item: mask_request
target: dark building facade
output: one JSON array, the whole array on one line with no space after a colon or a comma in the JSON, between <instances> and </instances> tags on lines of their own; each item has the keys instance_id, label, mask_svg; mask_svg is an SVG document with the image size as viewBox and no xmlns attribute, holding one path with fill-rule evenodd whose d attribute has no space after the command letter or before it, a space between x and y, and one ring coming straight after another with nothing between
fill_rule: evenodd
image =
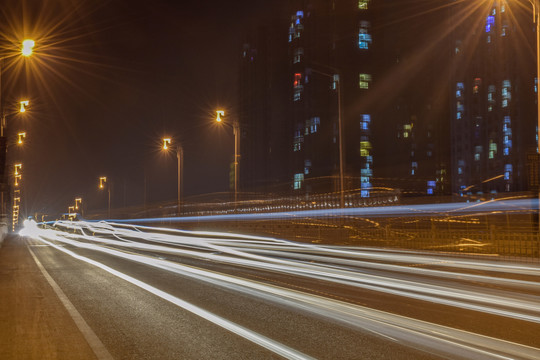
<instances>
[{"instance_id":1,"label":"dark building facade","mask_svg":"<svg viewBox=\"0 0 540 360\"><path fill-rule=\"evenodd\" d=\"M245 33L241 50L239 78L239 117L241 138L240 145L240 187L241 191L260 192L282 192L288 179L289 169L287 161L292 140L286 136L287 118L285 113L286 105L286 96L282 93L286 92L287 81L283 75L287 70L287 56L286 33L278 30L288 22L280 13L281 8L277 7L266 15L265 20L252 23Z\"/></svg>"},{"instance_id":2,"label":"dark building facade","mask_svg":"<svg viewBox=\"0 0 540 360\"><path fill-rule=\"evenodd\" d=\"M339 191L340 147L339 115L341 111L345 189L368 197L377 187L398 188L411 195L447 195L452 193L520 191L528 189L527 155L536 153L536 135L534 45L532 17L526 8L510 5L505 1L474 2L438 0L428 1L406 0L292 0L276 4L276 13L256 31L252 31L244 44L241 73L242 168L243 190L257 190L263 182L272 188L299 194Z\"/></svg>"},{"instance_id":3,"label":"dark building facade","mask_svg":"<svg viewBox=\"0 0 540 360\"><path fill-rule=\"evenodd\" d=\"M345 188L349 190L360 189L365 196L369 196L373 174L372 123L373 119L369 104L363 100L373 83L373 21L376 8L373 1L306 1L291 1L288 38L289 48L289 109L291 132L293 137L291 173L292 187L296 192L327 192L339 190L340 160L340 134L342 143L342 155Z\"/></svg>"},{"instance_id":4,"label":"dark building facade","mask_svg":"<svg viewBox=\"0 0 540 360\"><path fill-rule=\"evenodd\" d=\"M479 6L464 3L453 7L451 17L456 20L452 41L453 78L451 82L452 120L452 189L454 193L467 194L490 193L528 190L530 186L527 171L527 155L537 153L536 103L535 62L534 28L531 12L520 4L502 0L486 2Z\"/></svg>"}]
</instances>

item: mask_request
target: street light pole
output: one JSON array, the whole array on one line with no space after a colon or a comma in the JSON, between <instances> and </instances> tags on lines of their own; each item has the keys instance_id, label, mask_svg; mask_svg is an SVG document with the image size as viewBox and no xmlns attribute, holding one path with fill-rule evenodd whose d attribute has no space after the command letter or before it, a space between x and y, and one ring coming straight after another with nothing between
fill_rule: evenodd
<instances>
[{"instance_id":1,"label":"street light pole","mask_svg":"<svg viewBox=\"0 0 540 360\"><path fill-rule=\"evenodd\" d=\"M234 120L232 126L235 139L234 168L234 198L235 208L237 203L238 199L239 179L240 163L240 125L238 120ZM225 113L223 110L219 110L215 112L217 114L216 121L220 124L223 120L221 117L225 115Z\"/></svg>"},{"instance_id":2,"label":"street light pole","mask_svg":"<svg viewBox=\"0 0 540 360\"><path fill-rule=\"evenodd\" d=\"M181 212L181 199L182 189L181 187L183 183L183 147L179 142L176 146L177 166L177 215L179 216ZM163 138L163 145L162 149L167 151L171 143L171 138Z\"/></svg>"},{"instance_id":3,"label":"street light pole","mask_svg":"<svg viewBox=\"0 0 540 360\"><path fill-rule=\"evenodd\" d=\"M330 74L326 73L313 69L310 70L314 72L324 76L330 77L336 84L336 88L338 100L338 130L339 164L340 193L340 207L343 208L345 207L344 194L344 162L343 139L342 111L341 108L341 81L339 72L336 70L337 74Z\"/></svg>"},{"instance_id":4,"label":"street light pole","mask_svg":"<svg viewBox=\"0 0 540 360\"><path fill-rule=\"evenodd\" d=\"M183 149L181 145L177 144L176 148L177 162L178 160L177 169L178 173L177 180L177 215L180 216L181 212L181 195L182 191L181 190L183 171Z\"/></svg>"},{"instance_id":5,"label":"street light pole","mask_svg":"<svg viewBox=\"0 0 540 360\"><path fill-rule=\"evenodd\" d=\"M239 123L236 119L233 123L233 131L235 139L235 144L234 167L234 197L235 207L238 200L239 165L239 156L240 138L240 134Z\"/></svg>"},{"instance_id":6,"label":"street light pole","mask_svg":"<svg viewBox=\"0 0 540 360\"><path fill-rule=\"evenodd\" d=\"M99 180L99 188L101 189L105 188L104 187L105 182L107 184L108 198L108 217L110 220L111 216L111 189L110 183L107 182L107 177L100 177Z\"/></svg>"}]
</instances>

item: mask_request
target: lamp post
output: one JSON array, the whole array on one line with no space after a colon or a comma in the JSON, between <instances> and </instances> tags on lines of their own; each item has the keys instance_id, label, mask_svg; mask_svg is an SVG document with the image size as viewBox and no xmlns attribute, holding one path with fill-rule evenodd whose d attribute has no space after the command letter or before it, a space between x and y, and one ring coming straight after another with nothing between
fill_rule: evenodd
<instances>
[{"instance_id":1,"label":"lamp post","mask_svg":"<svg viewBox=\"0 0 540 360\"><path fill-rule=\"evenodd\" d=\"M17 143L20 145L23 144L23 140L21 139L26 138L26 132L21 132L19 133L18 134L18 139Z\"/></svg>"},{"instance_id":2,"label":"lamp post","mask_svg":"<svg viewBox=\"0 0 540 360\"><path fill-rule=\"evenodd\" d=\"M240 150L240 128L238 120L234 120L232 124L233 132L235 139L235 143L234 148L235 146L234 161L234 201L236 205L238 198L239 178L240 156L239 152ZM216 122L220 123L224 122L222 118L225 114L224 110L216 110Z\"/></svg>"},{"instance_id":3,"label":"lamp post","mask_svg":"<svg viewBox=\"0 0 540 360\"><path fill-rule=\"evenodd\" d=\"M335 69L337 74L330 74L313 69L310 70L315 73L325 76L330 77L336 85L336 88L338 100L338 129L339 163L339 170L340 192L340 207L344 208L345 204L344 197L344 171L343 136L342 114L341 107L341 81L339 72Z\"/></svg>"},{"instance_id":4,"label":"lamp post","mask_svg":"<svg viewBox=\"0 0 540 360\"><path fill-rule=\"evenodd\" d=\"M2 82L4 64L5 60L5 56L1 55L0 58L0 138L1 166L3 167L0 171L2 175L0 178L0 220L4 220L6 216L6 207L5 201L6 197L5 195L8 189L8 186L6 182L6 172L7 146L7 142L5 138L6 116L4 109ZM35 41L30 39L26 39L21 43L20 55L27 57L32 55L35 45ZM28 101L24 104L21 103L21 112L27 111L24 109L28 105ZM17 218L18 216L18 206L17 208Z\"/></svg>"},{"instance_id":5,"label":"lamp post","mask_svg":"<svg viewBox=\"0 0 540 360\"><path fill-rule=\"evenodd\" d=\"M99 180L99 189L104 189L105 185L106 184L107 184L108 198L108 217L110 220L111 214L111 187L109 183L107 181L107 177L100 177Z\"/></svg>"},{"instance_id":6,"label":"lamp post","mask_svg":"<svg viewBox=\"0 0 540 360\"><path fill-rule=\"evenodd\" d=\"M80 198L75 198L75 203L74 208L76 211L80 210L81 217L83 216L82 203L82 198L78 197Z\"/></svg>"},{"instance_id":7,"label":"lamp post","mask_svg":"<svg viewBox=\"0 0 540 360\"><path fill-rule=\"evenodd\" d=\"M177 168L177 215L179 216L181 212L181 195L182 191L181 187L183 182L182 180L183 174L183 148L180 143L176 144ZM171 143L172 139L170 138L163 138L163 145L162 150L167 151L171 147Z\"/></svg>"}]
</instances>

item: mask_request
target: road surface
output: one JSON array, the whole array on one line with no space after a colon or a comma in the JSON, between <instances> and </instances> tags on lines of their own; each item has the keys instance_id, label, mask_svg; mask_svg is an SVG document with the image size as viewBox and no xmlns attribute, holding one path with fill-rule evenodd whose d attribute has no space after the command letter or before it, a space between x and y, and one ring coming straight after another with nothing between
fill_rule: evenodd
<instances>
[{"instance_id":1,"label":"road surface","mask_svg":"<svg viewBox=\"0 0 540 360\"><path fill-rule=\"evenodd\" d=\"M279 358L304 359L539 359L540 355L540 268L537 263L508 263L495 258L471 258L449 257L443 254L298 243L276 239L222 233L196 232L101 222L58 222L46 227L26 226L23 238L50 283L81 323L79 328L99 359L268 359Z\"/></svg>"}]
</instances>

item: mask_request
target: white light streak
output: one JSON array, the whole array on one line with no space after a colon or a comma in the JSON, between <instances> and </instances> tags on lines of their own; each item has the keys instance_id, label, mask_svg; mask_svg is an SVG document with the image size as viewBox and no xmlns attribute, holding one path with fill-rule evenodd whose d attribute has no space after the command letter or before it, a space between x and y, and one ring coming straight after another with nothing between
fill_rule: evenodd
<instances>
[{"instance_id":1,"label":"white light streak","mask_svg":"<svg viewBox=\"0 0 540 360\"><path fill-rule=\"evenodd\" d=\"M416 344L433 349L439 353L474 358L518 358L531 359L540 357L539 349L403 317L347 303L184 265L174 260L178 257L189 257L227 264L321 280L330 284L356 287L533 322L540 323L540 296L467 285L450 281L458 276L463 280L511 287L515 289L532 289L539 291L539 282L497 278L490 276L459 273L459 269L477 268L489 271L503 271L508 274L540 275L540 267L532 265L512 264L439 257L419 252L395 252L303 244L263 237L240 236L229 234L198 232L107 223L69 222L56 222L53 229L34 229L26 234L78 259L99 267L180 306L222 326L251 340L280 354L295 350L288 348L284 351L281 344L267 343L267 339L235 324L222 323L227 321L170 295L102 264L77 254L76 248L89 249L168 271L236 291L246 293L302 310L408 344ZM418 268L398 264L435 264L439 268L450 267L451 271ZM365 270L388 271L394 273L392 277L370 274ZM55 241L74 247L73 251L57 246ZM403 273L416 278L405 279Z\"/></svg>"}]
</instances>

